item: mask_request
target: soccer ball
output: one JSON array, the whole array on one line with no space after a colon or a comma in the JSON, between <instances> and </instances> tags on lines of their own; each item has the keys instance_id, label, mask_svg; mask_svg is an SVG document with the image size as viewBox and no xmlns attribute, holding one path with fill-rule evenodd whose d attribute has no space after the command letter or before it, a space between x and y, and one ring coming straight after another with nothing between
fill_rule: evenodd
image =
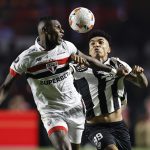
<instances>
[{"instance_id":1,"label":"soccer ball","mask_svg":"<svg viewBox=\"0 0 150 150\"><path fill-rule=\"evenodd\" d=\"M70 13L69 18L69 24L71 28L75 31L79 33L85 33L89 31L94 27L95 19L94 14L88 9L83 7L79 7L77 8L76 8Z\"/></svg>"}]
</instances>

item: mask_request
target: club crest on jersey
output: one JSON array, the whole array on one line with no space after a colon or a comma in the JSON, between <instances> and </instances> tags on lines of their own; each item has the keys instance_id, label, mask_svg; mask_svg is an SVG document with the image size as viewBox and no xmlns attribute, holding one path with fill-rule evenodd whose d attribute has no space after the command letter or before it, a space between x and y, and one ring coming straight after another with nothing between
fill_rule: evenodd
<instances>
[{"instance_id":1,"label":"club crest on jersey","mask_svg":"<svg viewBox=\"0 0 150 150\"><path fill-rule=\"evenodd\" d=\"M58 62L54 61L55 62L51 62L47 64L46 63L46 68L51 72L54 74L56 71L58 66Z\"/></svg>"},{"instance_id":2,"label":"club crest on jersey","mask_svg":"<svg viewBox=\"0 0 150 150\"><path fill-rule=\"evenodd\" d=\"M75 68L77 72L83 72L87 70L89 68L83 65L77 65Z\"/></svg>"}]
</instances>

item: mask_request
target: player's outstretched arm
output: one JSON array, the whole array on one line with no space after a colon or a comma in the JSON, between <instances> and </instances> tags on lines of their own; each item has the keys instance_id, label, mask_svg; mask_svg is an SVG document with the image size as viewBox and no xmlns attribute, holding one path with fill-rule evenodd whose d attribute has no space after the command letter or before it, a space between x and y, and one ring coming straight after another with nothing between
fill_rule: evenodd
<instances>
[{"instance_id":1,"label":"player's outstretched arm","mask_svg":"<svg viewBox=\"0 0 150 150\"><path fill-rule=\"evenodd\" d=\"M148 86L148 82L147 78L144 73L144 69L142 67L135 65L132 69L131 73L124 78L126 79L134 84L139 87L143 88Z\"/></svg>"},{"instance_id":2,"label":"player's outstretched arm","mask_svg":"<svg viewBox=\"0 0 150 150\"><path fill-rule=\"evenodd\" d=\"M8 94L10 88L12 83L15 78L16 77L14 77L10 74L8 74L3 84L1 85L0 90L0 105L2 103Z\"/></svg>"},{"instance_id":3,"label":"player's outstretched arm","mask_svg":"<svg viewBox=\"0 0 150 150\"><path fill-rule=\"evenodd\" d=\"M107 66L103 64L98 60L89 56L88 56L84 54L78 50L78 55L81 56L84 60L85 58L84 63L84 64L88 66L88 67L95 68L95 69L104 71L108 72L112 72L114 74L118 73L117 72L117 70L112 68L112 67ZM79 57L75 58L75 59L79 59L77 58ZM75 57L77 56L75 55L74 55ZM78 62L78 61L79 60L75 61Z\"/></svg>"}]
</instances>

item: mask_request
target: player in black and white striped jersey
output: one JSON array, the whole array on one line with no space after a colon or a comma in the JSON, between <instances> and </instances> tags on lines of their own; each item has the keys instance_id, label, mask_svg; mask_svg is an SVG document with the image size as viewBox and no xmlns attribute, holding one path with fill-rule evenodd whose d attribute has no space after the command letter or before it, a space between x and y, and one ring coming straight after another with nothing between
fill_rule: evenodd
<instances>
[{"instance_id":1,"label":"player in black and white striped jersey","mask_svg":"<svg viewBox=\"0 0 150 150\"><path fill-rule=\"evenodd\" d=\"M88 95L85 101L86 106L87 110L87 118L95 117L96 116L114 112L116 110L121 107L121 102L126 100L126 91L123 82L124 76L115 76L110 73L99 70L95 70L87 67L78 65L74 65L74 75L76 79L75 83L77 83L79 82L80 84L79 90L82 91L82 95L88 94ZM105 63L106 65L110 65L111 64L115 66L117 63L121 66L123 64L125 65L128 70L129 73L131 70L131 68L125 63L117 58L109 58ZM92 103L92 105L89 105L89 103ZM118 99L117 96L117 95L119 95ZM82 89L81 87L85 87ZM79 79L81 80L76 80ZM93 107L94 105L94 109Z\"/></svg>"},{"instance_id":2,"label":"player in black and white striped jersey","mask_svg":"<svg viewBox=\"0 0 150 150\"><path fill-rule=\"evenodd\" d=\"M124 85L124 80L128 80L140 87L147 87L148 83L146 78L144 74L144 69L139 66L134 66L131 70L131 67L126 63L118 58L113 57L109 58L108 55L111 51L110 42L110 36L103 31L96 30L92 33L89 40L89 54L94 58L96 58L104 64L105 64L119 70L119 68L125 68L121 70L116 75L98 70L79 65L72 66L74 73L75 80L75 84L78 90L81 94L86 106L86 126L85 133L93 145L95 145L98 150L131 150L130 138L128 129L123 120L122 115L122 102L127 102L127 94Z\"/></svg>"}]
</instances>

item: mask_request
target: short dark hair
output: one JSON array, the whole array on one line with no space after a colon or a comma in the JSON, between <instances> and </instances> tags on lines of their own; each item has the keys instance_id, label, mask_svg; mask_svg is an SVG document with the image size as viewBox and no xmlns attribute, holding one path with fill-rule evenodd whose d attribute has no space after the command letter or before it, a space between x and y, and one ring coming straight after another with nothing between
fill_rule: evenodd
<instances>
[{"instance_id":1,"label":"short dark hair","mask_svg":"<svg viewBox=\"0 0 150 150\"><path fill-rule=\"evenodd\" d=\"M89 38L88 42L89 41L93 38L98 36L103 37L106 39L107 39L107 40L111 46L111 36L109 34L102 30L96 29L94 30L92 30L89 35L88 40Z\"/></svg>"},{"instance_id":2,"label":"short dark hair","mask_svg":"<svg viewBox=\"0 0 150 150\"><path fill-rule=\"evenodd\" d=\"M40 18L39 17L38 23L43 22L47 23L48 22L52 20L58 20L54 17L50 16L44 16Z\"/></svg>"}]
</instances>

